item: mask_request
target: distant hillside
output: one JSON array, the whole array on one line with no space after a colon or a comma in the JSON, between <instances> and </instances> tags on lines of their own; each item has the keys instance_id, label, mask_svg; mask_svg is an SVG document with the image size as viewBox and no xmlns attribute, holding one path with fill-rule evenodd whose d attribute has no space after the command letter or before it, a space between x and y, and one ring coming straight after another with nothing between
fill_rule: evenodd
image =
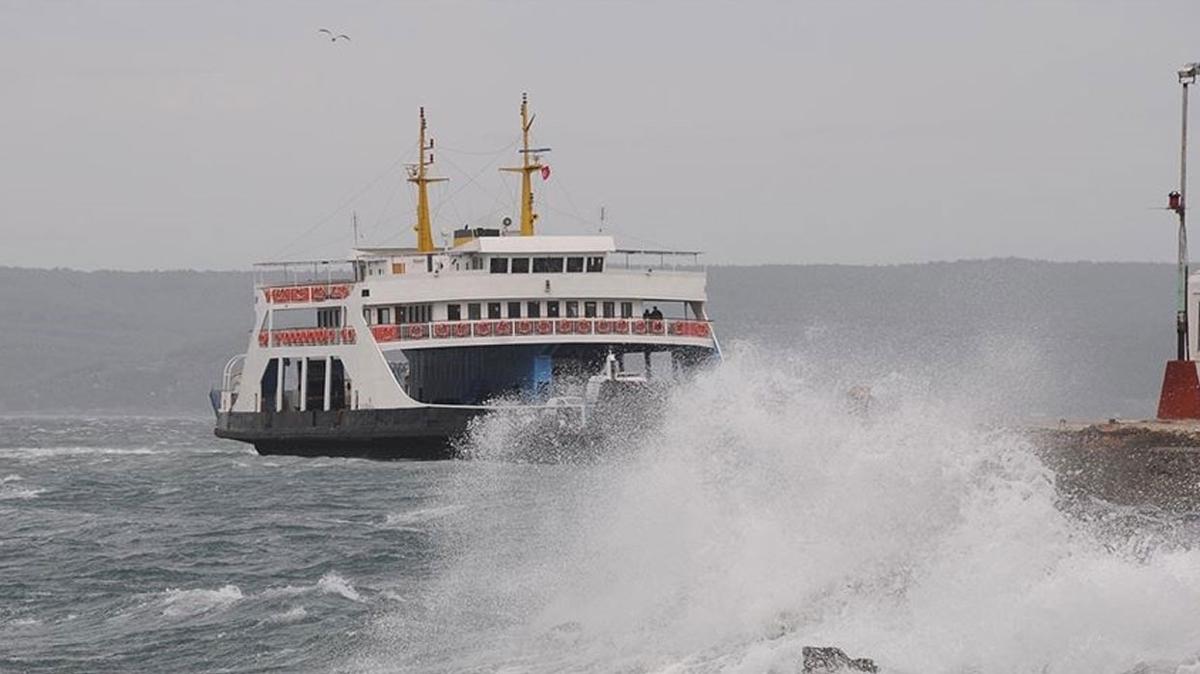
<instances>
[{"instance_id":1,"label":"distant hillside","mask_svg":"<svg viewBox=\"0 0 1200 674\"><path fill-rule=\"evenodd\" d=\"M207 393L230 354L244 350L252 320L251 275L231 272L86 272L0 268L0 411L126 411L207 413Z\"/></svg>"},{"instance_id":2,"label":"distant hillside","mask_svg":"<svg viewBox=\"0 0 1200 674\"><path fill-rule=\"evenodd\" d=\"M1104 263L1048 263L1015 259L879 267L845 266L716 267L710 270L711 309L726 347L745 340L810 361L814 370L851 382L874 381L893 372L931 387L936 394L994 401L1011 410L1062 415L1152 414L1163 362L1173 351L1172 268L1168 265ZM0 412L92 411L208 414L207 392L229 356L245 348L252 319L251 275L237 272L89 272L0 268Z\"/></svg>"}]
</instances>

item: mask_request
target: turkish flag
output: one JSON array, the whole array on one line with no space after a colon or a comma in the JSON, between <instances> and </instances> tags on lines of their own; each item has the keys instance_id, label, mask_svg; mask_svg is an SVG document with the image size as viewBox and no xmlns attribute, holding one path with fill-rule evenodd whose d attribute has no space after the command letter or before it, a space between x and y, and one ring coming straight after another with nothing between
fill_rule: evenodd
<instances>
[{"instance_id":1,"label":"turkish flag","mask_svg":"<svg viewBox=\"0 0 1200 674\"><path fill-rule=\"evenodd\" d=\"M550 176L551 171L550 166L546 165L541 167L540 172L542 177L545 182Z\"/></svg>"}]
</instances>

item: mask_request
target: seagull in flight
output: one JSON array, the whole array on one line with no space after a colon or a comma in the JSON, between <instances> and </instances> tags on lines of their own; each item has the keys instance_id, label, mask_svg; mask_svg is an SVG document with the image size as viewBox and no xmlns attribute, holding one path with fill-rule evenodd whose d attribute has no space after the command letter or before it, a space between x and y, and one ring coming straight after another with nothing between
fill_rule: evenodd
<instances>
[{"instance_id":1,"label":"seagull in flight","mask_svg":"<svg viewBox=\"0 0 1200 674\"><path fill-rule=\"evenodd\" d=\"M334 35L331 30L324 28L318 29L318 33L322 33L328 35L332 42L336 42L340 39L343 39L347 41L351 41L350 37L344 34L340 34Z\"/></svg>"}]
</instances>

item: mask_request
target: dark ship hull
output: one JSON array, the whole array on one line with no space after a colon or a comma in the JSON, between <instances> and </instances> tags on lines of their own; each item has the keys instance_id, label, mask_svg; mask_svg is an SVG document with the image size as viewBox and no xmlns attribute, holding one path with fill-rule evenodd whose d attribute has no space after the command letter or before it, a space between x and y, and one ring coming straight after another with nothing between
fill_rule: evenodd
<instances>
[{"instance_id":1,"label":"dark ship hull","mask_svg":"<svg viewBox=\"0 0 1200 674\"><path fill-rule=\"evenodd\" d=\"M437 407L420 407L399 409L219 413L214 433L218 437L249 443L262 455L276 455L350 457L381 459L440 459L453 457L453 441L464 434L471 420L484 410Z\"/></svg>"}]
</instances>

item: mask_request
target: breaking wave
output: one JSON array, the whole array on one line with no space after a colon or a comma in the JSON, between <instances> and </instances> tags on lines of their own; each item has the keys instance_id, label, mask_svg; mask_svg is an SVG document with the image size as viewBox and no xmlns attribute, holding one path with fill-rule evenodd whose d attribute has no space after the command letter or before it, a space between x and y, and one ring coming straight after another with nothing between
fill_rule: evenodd
<instances>
[{"instance_id":1,"label":"breaking wave","mask_svg":"<svg viewBox=\"0 0 1200 674\"><path fill-rule=\"evenodd\" d=\"M162 614L168 617L182 617L193 616L213 610L225 608L243 599L244 595L239 587L228 584L218 589L191 589L187 590L175 589L170 589L164 592L161 602L163 607Z\"/></svg>"},{"instance_id":2,"label":"breaking wave","mask_svg":"<svg viewBox=\"0 0 1200 674\"><path fill-rule=\"evenodd\" d=\"M658 426L609 435L610 460L515 467L503 461L470 461L449 491L463 507L461 536L446 544L436 579L419 600L428 610L419 620L400 610L377 621L372 645L353 667L450 671L508 666L519 671L795 671L804 645L836 645L901 672L1123 672L1143 661L1182 661L1200 652L1200 552L1192 536L1150 543L1099 518L1079 518L1060 509L1053 476L1021 436L980 426L966 408L931 398L920 384L893 374L869 382L877 393L869 417L849 413L838 376L818 376L807 362L746 349L674 393ZM506 421L493 432L485 420L469 438L472 458L519 456L521 439Z\"/></svg>"}]
</instances>

